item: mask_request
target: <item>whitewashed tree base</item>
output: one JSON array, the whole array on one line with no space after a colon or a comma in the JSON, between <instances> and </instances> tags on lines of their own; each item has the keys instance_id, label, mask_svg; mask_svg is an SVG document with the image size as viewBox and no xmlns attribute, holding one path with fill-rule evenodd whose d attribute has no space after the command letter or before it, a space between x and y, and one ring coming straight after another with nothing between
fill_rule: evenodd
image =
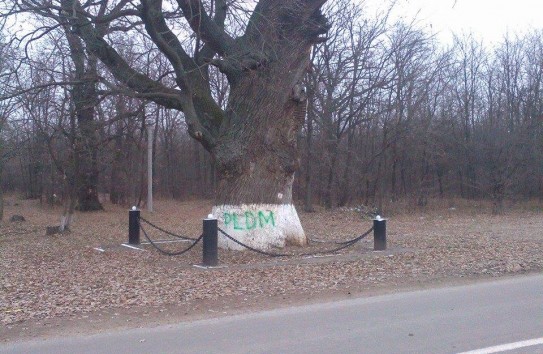
<instances>
[{"instance_id":1,"label":"whitewashed tree base","mask_svg":"<svg viewBox=\"0 0 543 354\"><path fill-rule=\"evenodd\" d=\"M302 246L307 244L307 240L294 205L290 204L252 204L248 205L229 205L213 206L212 213L218 220L219 227L235 239L243 243L260 250L269 250L273 248L282 248L287 244L297 245ZM245 250L245 248L228 239L219 232L218 244L221 248L237 250Z\"/></svg>"}]
</instances>

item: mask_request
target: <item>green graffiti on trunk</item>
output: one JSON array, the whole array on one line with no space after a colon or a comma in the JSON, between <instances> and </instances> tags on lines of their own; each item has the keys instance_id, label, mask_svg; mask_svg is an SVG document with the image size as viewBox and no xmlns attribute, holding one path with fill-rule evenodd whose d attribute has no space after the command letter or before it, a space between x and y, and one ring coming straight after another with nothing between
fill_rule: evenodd
<instances>
[{"instance_id":1,"label":"green graffiti on trunk","mask_svg":"<svg viewBox=\"0 0 543 354\"><path fill-rule=\"evenodd\" d=\"M240 226L238 222L238 215L236 214L234 214L232 215L234 228L236 230L243 230L243 227Z\"/></svg>"},{"instance_id":2,"label":"green graffiti on trunk","mask_svg":"<svg viewBox=\"0 0 543 354\"><path fill-rule=\"evenodd\" d=\"M246 211L245 214L245 226L247 230L255 229L257 226L257 220L253 213L249 211Z\"/></svg>"},{"instance_id":3,"label":"green graffiti on trunk","mask_svg":"<svg viewBox=\"0 0 543 354\"><path fill-rule=\"evenodd\" d=\"M275 227L275 224L274 215L272 211L267 211L269 212L268 217L265 216L263 211L259 211L258 214L259 223L261 228L265 227L265 225L267 225L271 220L272 227Z\"/></svg>"},{"instance_id":4,"label":"green graffiti on trunk","mask_svg":"<svg viewBox=\"0 0 543 354\"><path fill-rule=\"evenodd\" d=\"M268 211L261 211L255 212L247 211L242 214L238 214L234 212L224 212L223 216L225 227L231 227L235 230L251 230L259 228L275 227L275 217L273 211L266 210Z\"/></svg>"}]
</instances>

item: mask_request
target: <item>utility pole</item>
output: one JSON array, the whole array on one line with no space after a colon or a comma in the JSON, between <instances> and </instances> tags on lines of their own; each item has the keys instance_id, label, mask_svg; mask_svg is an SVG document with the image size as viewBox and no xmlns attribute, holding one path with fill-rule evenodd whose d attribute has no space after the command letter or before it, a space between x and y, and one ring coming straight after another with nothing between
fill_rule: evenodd
<instances>
[{"instance_id":1,"label":"utility pole","mask_svg":"<svg viewBox=\"0 0 543 354\"><path fill-rule=\"evenodd\" d=\"M147 162L148 182L147 205L147 209L149 212L153 212L153 171L152 167L153 163L153 151L152 153L153 145L153 123L151 120L147 120L147 130L148 146L147 153L148 151Z\"/></svg>"}]
</instances>

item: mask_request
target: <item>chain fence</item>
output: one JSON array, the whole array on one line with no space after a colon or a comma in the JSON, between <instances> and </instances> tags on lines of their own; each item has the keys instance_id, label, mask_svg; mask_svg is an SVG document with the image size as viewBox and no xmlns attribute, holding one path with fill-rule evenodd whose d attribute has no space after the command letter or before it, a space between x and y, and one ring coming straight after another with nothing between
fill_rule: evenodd
<instances>
[{"instance_id":1,"label":"chain fence","mask_svg":"<svg viewBox=\"0 0 543 354\"><path fill-rule=\"evenodd\" d=\"M347 241L343 241L341 246L331 249L327 250L323 250L306 253L297 254L283 253L277 253L260 250L243 243L230 235L220 228L217 229L221 234L235 243L253 252L272 257L284 257L307 256L311 256L332 253L336 252L351 246L355 244L360 241L367 236L374 230L372 226L368 231L357 237Z\"/></svg>"},{"instance_id":2,"label":"chain fence","mask_svg":"<svg viewBox=\"0 0 543 354\"><path fill-rule=\"evenodd\" d=\"M164 229L156 225L140 216L139 215L139 219L150 226L170 236L180 239L190 241L194 241L197 239L189 237L180 235L178 235L170 231Z\"/></svg>"},{"instance_id":3,"label":"chain fence","mask_svg":"<svg viewBox=\"0 0 543 354\"><path fill-rule=\"evenodd\" d=\"M350 240L341 241L335 240L322 240L309 237L308 238L309 242L316 243L320 243L324 244L327 243L331 243L341 245L348 244L357 239L357 237L354 238Z\"/></svg>"},{"instance_id":4,"label":"chain fence","mask_svg":"<svg viewBox=\"0 0 543 354\"><path fill-rule=\"evenodd\" d=\"M202 234L196 239L192 238L188 238L183 236L175 235L164 230L140 217L138 220L139 226L148 242L156 249L162 254L169 256L176 256L181 255L191 250L195 246L202 240L204 235ZM156 243L152 241L148 234L143 227L140 221L143 221L153 227L160 231L167 233L169 235L177 237L186 240L192 240L193 242L186 248L182 250L175 252L170 252L163 249L159 247Z\"/></svg>"},{"instance_id":5,"label":"chain fence","mask_svg":"<svg viewBox=\"0 0 543 354\"><path fill-rule=\"evenodd\" d=\"M140 216L138 219L138 224L149 244L162 254L170 256L176 256L181 255L189 251L197 245L203 238L205 234L201 234L198 238L193 238L176 234L170 231L164 229ZM370 234L375 229L372 227L361 235L349 240L343 241L325 241L310 239L310 242L324 243L331 242L341 246L326 250L318 250L313 252L301 253L280 253L261 250L248 245L236 239L220 228L217 229L223 236L242 247L256 253L272 257L293 257L322 255L334 253L354 245ZM142 222L159 231L181 240L191 241L191 244L187 247L179 251L174 252L170 252L158 246L158 241L153 241L143 226Z\"/></svg>"}]
</instances>

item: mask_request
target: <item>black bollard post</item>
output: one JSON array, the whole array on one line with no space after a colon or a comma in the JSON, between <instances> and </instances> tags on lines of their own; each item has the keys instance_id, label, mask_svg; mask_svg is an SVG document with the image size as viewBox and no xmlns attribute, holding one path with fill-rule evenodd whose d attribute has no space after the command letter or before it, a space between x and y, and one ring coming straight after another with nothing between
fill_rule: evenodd
<instances>
[{"instance_id":1,"label":"black bollard post","mask_svg":"<svg viewBox=\"0 0 543 354\"><path fill-rule=\"evenodd\" d=\"M203 220L203 266L218 266L218 220L209 215L208 218Z\"/></svg>"},{"instance_id":2,"label":"black bollard post","mask_svg":"<svg viewBox=\"0 0 543 354\"><path fill-rule=\"evenodd\" d=\"M134 207L129 211L129 239L128 243L131 245L139 245L140 243L140 226L139 224L140 212L141 211Z\"/></svg>"},{"instance_id":3,"label":"black bollard post","mask_svg":"<svg viewBox=\"0 0 543 354\"><path fill-rule=\"evenodd\" d=\"M380 218L382 217L378 216L373 220L374 242L374 251L379 251L386 250L386 219Z\"/></svg>"}]
</instances>

